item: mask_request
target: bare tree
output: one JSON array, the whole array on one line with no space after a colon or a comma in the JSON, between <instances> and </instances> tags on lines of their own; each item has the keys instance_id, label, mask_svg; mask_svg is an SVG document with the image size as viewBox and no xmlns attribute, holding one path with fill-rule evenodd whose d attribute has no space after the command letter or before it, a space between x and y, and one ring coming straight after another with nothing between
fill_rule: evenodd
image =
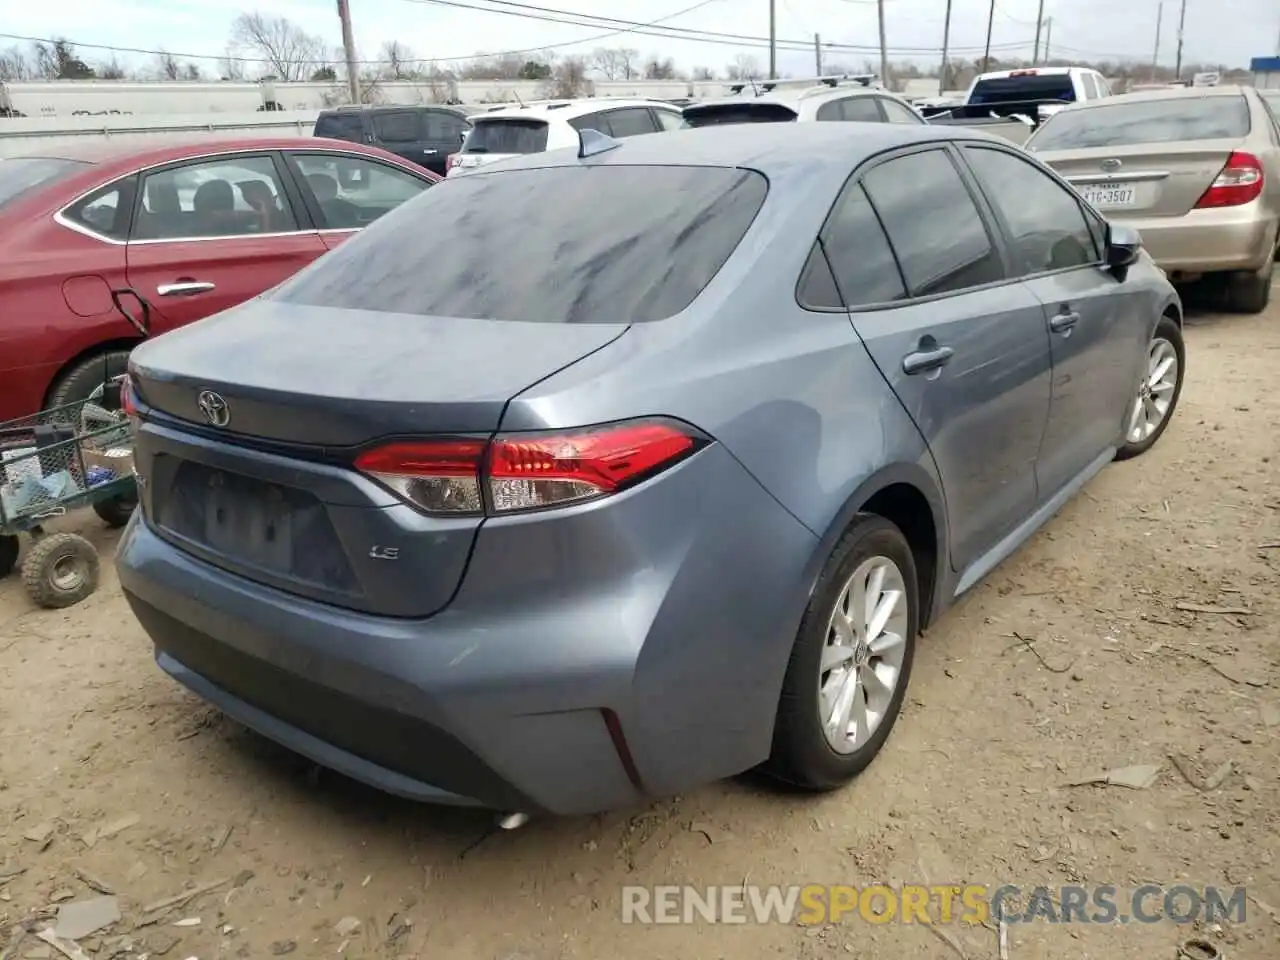
<instances>
[{"instance_id":1,"label":"bare tree","mask_svg":"<svg viewBox=\"0 0 1280 960\"><path fill-rule=\"evenodd\" d=\"M199 65L193 62L189 62L183 65L182 72L182 78L186 80L195 81L203 79L203 74Z\"/></svg>"},{"instance_id":2,"label":"bare tree","mask_svg":"<svg viewBox=\"0 0 1280 960\"><path fill-rule=\"evenodd\" d=\"M561 99L572 99L590 95L593 91L593 86L586 75L588 67L586 58L578 56L570 56L565 58L555 66L550 79L544 85L544 95L550 98Z\"/></svg>"},{"instance_id":3,"label":"bare tree","mask_svg":"<svg viewBox=\"0 0 1280 960\"><path fill-rule=\"evenodd\" d=\"M73 45L65 39L56 38L49 42L33 42L35 77L49 79L92 79L95 75L93 69L78 55Z\"/></svg>"},{"instance_id":4,"label":"bare tree","mask_svg":"<svg viewBox=\"0 0 1280 960\"><path fill-rule=\"evenodd\" d=\"M695 81L705 82L714 80L715 76L714 71L709 68L701 66L695 66L691 72L691 79Z\"/></svg>"},{"instance_id":5,"label":"bare tree","mask_svg":"<svg viewBox=\"0 0 1280 960\"><path fill-rule=\"evenodd\" d=\"M182 66L172 54L161 50L156 56L156 72L161 79L173 81L181 78Z\"/></svg>"},{"instance_id":6,"label":"bare tree","mask_svg":"<svg viewBox=\"0 0 1280 960\"><path fill-rule=\"evenodd\" d=\"M637 73L636 66L639 51L632 48L607 48L601 47L593 51L590 60L590 66L601 72L606 79L613 81L634 79Z\"/></svg>"},{"instance_id":7,"label":"bare tree","mask_svg":"<svg viewBox=\"0 0 1280 960\"><path fill-rule=\"evenodd\" d=\"M725 67L725 76L731 80L752 80L761 77L761 69L758 61L754 56L739 52L731 63Z\"/></svg>"},{"instance_id":8,"label":"bare tree","mask_svg":"<svg viewBox=\"0 0 1280 960\"><path fill-rule=\"evenodd\" d=\"M397 40L392 40L384 43L380 50L379 57L382 75L387 79L396 80L414 79L419 73L416 63L417 59L413 51L405 44Z\"/></svg>"},{"instance_id":9,"label":"bare tree","mask_svg":"<svg viewBox=\"0 0 1280 960\"><path fill-rule=\"evenodd\" d=\"M240 14L233 23L231 30L231 44L235 49L251 51L263 60L267 71L277 79L284 81L296 81L304 78L326 60L326 46L322 38L310 34L286 18L267 15L254 11Z\"/></svg>"},{"instance_id":10,"label":"bare tree","mask_svg":"<svg viewBox=\"0 0 1280 960\"><path fill-rule=\"evenodd\" d=\"M221 80L237 81L245 79L245 64L235 54L234 48L229 45L226 50L224 57L218 61L218 74Z\"/></svg>"},{"instance_id":11,"label":"bare tree","mask_svg":"<svg viewBox=\"0 0 1280 960\"><path fill-rule=\"evenodd\" d=\"M96 68L96 73L99 78L110 80L120 80L125 79L127 75L125 69L113 54L110 59L99 64Z\"/></svg>"},{"instance_id":12,"label":"bare tree","mask_svg":"<svg viewBox=\"0 0 1280 960\"><path fill-rule=\"evenodd\" d=\"M646 61L644 67L644 79L655 80L671 80L677 78L677 73L674 59L670 57L662 58L655 54L650 56Z\"/></svg>"},{"instance_id":13,"label":"bare tree","mask_svg":"<svg viewBox=\"0 0 1280 960\"><path fill-rule=\"evenodd\" d=\"M0 81L21 81L33 79L35 73L35 66L19 46L15 45L0 51Z\"/></svg>"},{"instance_id":14,"label":"bare tree","mask_svg":"<svg viewBox=\"0 0 1280 960\"><path fill-rule=\"evenodd\" d=\"M525 65L525 59L519 55L509 54L499 56L481 54L461 67L460 74L463 79L476 80L515 80L520 78L521 72Z\"/></svg>"}]
</instances>

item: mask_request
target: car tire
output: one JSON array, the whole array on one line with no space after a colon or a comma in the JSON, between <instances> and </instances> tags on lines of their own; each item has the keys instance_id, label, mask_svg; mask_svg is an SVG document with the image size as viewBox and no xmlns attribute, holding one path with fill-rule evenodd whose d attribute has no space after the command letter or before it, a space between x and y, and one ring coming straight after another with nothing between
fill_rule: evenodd
<instances>
[{"instance_id":1,"label":"car tire","mask_svg":"<svg viewBox=\"0 0 1280 960\"><path fill-rule=\"evenodd\" d=\"M1242 314L1257 314L1263 312L1269 304L1275 269L1275 253L1267 264L1261 271L1229 276L1226 283L1226 306L1230 312Z\"/></svg>"},{"instance_id":2,"label":"car tire","mask_svg":"<svg viewBox=\"0 0 1280 960\"><path fill-rule=\"evenodd\" d=\"M1176 409L1180 396L1185 373L1185 349L1181 329L1173 319L1166 315L1159 322L1149 343L1147 359L1136 396L1128 407L1116 460L1125 460L1141 455L1154 446L1167 427ZM1160 367L1168 358L1174 361L1173 369L1160 371ZM1167 405L1161 410L1159 404L1167 400ZM1152 415L1159 412L1158 419Z\"/></svg>"},{"instance_id":3,"label":"car tire","mask_svg":"<svg viewBox=\"0 0 1280 960\"><path fill-rule=\"evenodd\" d=\"M110 350L83 359L65 371L56 379L48 397L47 407L54 408L85 400L90 396L94 389L100 387L112 378L126 372L129 355L128 350Z\"/></svg>"},{"instance_id":4,"label":"car tire","mask_svg":"<svg viewBox=\"0 0 1280 960\"><path fill-rule=\"evenodd\" d=\"M822 570L797 633L783 683L770 758L763 769L775 777L805 790L822 791L840 787L862 771L883 747L901 709L913 662L920 604L915 560L905 537L893 523L876 515L859 514L838 542ZM875 590L877 609L891 611L884 630L877 630L866 609L870 601L844 619L852 597L867 597L868 588ZM874 686L864 681L874 676Z\"/></svg>"},{"instance_id":5,"label":"car tire","mask_svg":"<svg viewBox=\"0 0 1280 960\"><path fill-rule=\"evenodd\" d=\"M23 562L22 573L24 586L32 601L47 609L58 609L68 607L80 602L96 591L100 574L100 561L96 550L88 540L76 534L68 533L57 533L39 537L34 543Z\"/></svg>"},{"instance_id":6,"label":"car tire","mask_svg":"<svg viewBox=\"0 0 1280 960\"><path fill-rule=\"evenodd\" d=\"M0 578L8 576L16 566L20 549L19 537L15 535L0 535Z\"/></svg>"},{"instance_id":7,"label":"car tire","mask_svg":"<svg viewBox=\"0 0 1280 960\"><path fill-rule=\"evenodd\" d=\"M124 527L129 521L137 505L137 498L135 494L117 496L93 502L92 508L97 515L109 528L116 529Z\"/></svg>"}]
</instances>

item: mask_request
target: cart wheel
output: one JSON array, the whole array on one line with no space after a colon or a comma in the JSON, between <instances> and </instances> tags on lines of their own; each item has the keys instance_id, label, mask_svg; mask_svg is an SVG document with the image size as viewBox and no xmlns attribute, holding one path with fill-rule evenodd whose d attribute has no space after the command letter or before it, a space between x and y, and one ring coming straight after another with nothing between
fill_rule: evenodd
<instances>
[{"instance_id":1,"label":"cart wheel","mask_svg":"<svg viewBox=\"0 0 1280 960\"><path fill-rule=\"evenodd\" d=\"M44 608L64 608L82 601L94 592L98 584L100 563L96 550L84 537L70 533L56 533L37 539L24 560L22 570L24 586L33 601Z\"/></svg>"},{"instance_id":2,"label":"cart wheel","mask_svg":"<svg viewBox=\"0 0 1280 960\"><path fill-rule=\"evenodd\" d=\"M0 535L0 577L4 577L11 573L16 565L19 552L19 538L15 535Z\"/></svg>"},{"instance_id":3,"label":"cart wheel","mask_svg":"<svg viewBox=\"0 0 1280 960\"><path fill-rule=\"evenodd\" d=\"M108 499L94 502L92 506L95 513L111 528L121 528L127 524L137 504L136 495L122 495Z\"/></svg>"}]
</instances>

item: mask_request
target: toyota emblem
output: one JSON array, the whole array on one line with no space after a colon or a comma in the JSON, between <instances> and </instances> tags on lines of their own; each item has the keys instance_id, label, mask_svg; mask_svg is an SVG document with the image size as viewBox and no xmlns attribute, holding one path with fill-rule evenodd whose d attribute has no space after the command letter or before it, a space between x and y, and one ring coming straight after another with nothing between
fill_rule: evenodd
<instances>
[{"instance_id":1,"label":"toyota emblem","mask_svg":"<svg viewBox=\"0 0 1280 960\"><path fill-rule=\"evenodd\" d=\"M221 428L228 425L230 418L229 406L223 397L216 392L205 390L198 395L197 404L206 419L211 425Z\"/></svg>"},{"instance_id":2,"label":"toyota emblem","mask_svg":"<svg viewBox=\"0 0 1280 960\"><path fill-rule=\"evenodd\" d=\"M1102 169L1109 171L1114 171L1119 169L1122 165L1122 161L1117 158L1110 158L1102 161L1101 164Z\"/></svg>"}]
</instances>

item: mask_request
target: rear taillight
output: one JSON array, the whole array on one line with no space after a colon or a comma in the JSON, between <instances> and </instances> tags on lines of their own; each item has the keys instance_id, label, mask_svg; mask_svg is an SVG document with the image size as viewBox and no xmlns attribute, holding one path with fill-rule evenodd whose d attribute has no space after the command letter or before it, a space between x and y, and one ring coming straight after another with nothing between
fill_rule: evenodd
<instances>
[{"instance_id":1,"label":"rear taillight","mask_svg":"<svg viewBox=\"0 0 1280 960\"><path fill-rule=\"evenodd\" d=\"M1217 208L1241 205L1252 201L1262 194L1264 183L1263 167L1256 156L1243 152L1233 152L1213 183L1195 204L1197 208Z\"/></svg>"},{"instance_id":2,"label":"rear taillight","mask_svg":"<svg viewBox=\"0 0 1280 960\"><path fill-rule=\"evenodd\" d=\"M707 442L701 435L679 423L665 420L641 420L571 431L500 435L489 441L463 438L395 442L361 453L354 466L423 512L440 515L504 514L584 502L617 493L675 465Z\"/></svg>"}]
</instances>

